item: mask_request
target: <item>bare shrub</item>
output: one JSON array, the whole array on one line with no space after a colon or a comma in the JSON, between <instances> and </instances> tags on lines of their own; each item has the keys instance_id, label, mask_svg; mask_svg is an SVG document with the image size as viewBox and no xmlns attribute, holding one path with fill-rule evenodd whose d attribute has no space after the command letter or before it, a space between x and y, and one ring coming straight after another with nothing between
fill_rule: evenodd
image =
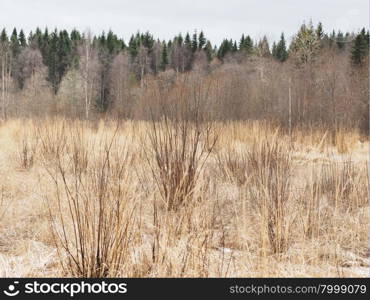
<instances>
[{"instance_id":1,"label":"bare shrub","mask_svg":"<svg viewBox=\"0 0 370 300\"><path fill-rule=\"evenodd\" d=\"M166 204L167 210L175 210L192 197L196 183L206 162L216 143L217 137L212 134L212 125L203 123L198 119L191 121L185 119L170 120L166 114L161 122L152 121L151 129L148 134L149 146L149 151L146 151L146 157L154 180L159 189L162 198Z\"/></svg>"},{"instance_id":2,"label":"bare shrub","mask_svg":"<svg viewBox=\"0 0 370 300\"><path fill-rule=\"evenodd\" d=\"M116 157L112 153L116 133L110 140L104 139L98 145L99 152L95 158L93 151L76 150L77 144L72 147L72 153L69 155L72 173L68 174L67 166L60 155L56 161L55 170L48 169L55 186L56 208L53 210L49 200L49 208L54 239L57 246L61 263L65 271L72 276L83 277L111 277L122 276L123 269L134 233L132 228L134 207L127 204L129 183L128 172L130 166L129 155L121 157L120 161L115 161ZM83 158L77 154L82 152L91 157L93 162L86 165ZM85 167L84 172L81 171L81 166Z\"/></svg>"}]
</instances>

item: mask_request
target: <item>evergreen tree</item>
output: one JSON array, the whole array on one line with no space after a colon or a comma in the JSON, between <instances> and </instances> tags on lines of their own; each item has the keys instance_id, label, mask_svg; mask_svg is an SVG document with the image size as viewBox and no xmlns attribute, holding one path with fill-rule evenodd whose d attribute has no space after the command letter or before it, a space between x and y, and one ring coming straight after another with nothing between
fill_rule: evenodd
<instances>
[{"instance_id":1,"label":"evergreen tree","mask_svg":"<svg viewBox=\"0 0 370 300\"><path fill-rule=\"evenodd\" d=\"M10 38L10 45L13 57L15 58L19 55L20 51L20 46L18 38L18 36L16 28L14 28Z\"/></svg>"},{"instance_id":2,"label":"evergreen tree","mask_svg":"<svg viewBox=\"0 0 370 300\"><path fill-rule=\"evenodd\" d=\"M24 48L27 46L27 43L25 35L23 30L21 29L20 33L19 34L19 42L21 47Z\"/></svg>"},{"instance_id":3,"label":"evergreen tree","mask_svg":"<svg viewBox=\"0 0 370 300\"><path fill-rule=\"evenodd\" d=\"M71 41L76 42L76 41L80 41L82 39L81 35L79 31L75 29L74 28L71 32L70 37Z\"/></svg>"},{"instance_id":4,"label":"evergreen tree","mask_svg":"<svg viewBox=\"0 0 370 300\"><path fill-rule=\"evenodd\" d=\"M191 48L193 53L197 51L196 50L198 49L198 39L197 32L195 31L192 38L191 44Z\"/></svg>"},{"instance_id":5,"label":"evergreen tree","mask_svg":"<svg viewBox=\"0 0 370 300\"><path fill-rule=\"evenodd\" d=\"M192 50L190 49L192 49L192 45L189 33L187 33L185 37L184 46L185 44L186 49Z\"/></svg>"},{"instance_id":6,"label":"evergreen tree","mask_svg":"<svg viewBox=\"0 0 370 300\"><path fill-rule=\"evenodd\" d=\"M42 39L41 45L44 53L43 56L45 56L44 61L45 64L48 68L48 81L51 82L54 93L56 94L59 88L59 86L64 75L67 71L71 64L71 43L68 32L65 30L58 32L56 28L50 35L46 29Z\"/></svg>"},{"instance_id":7,"label":"evergreen tree","mask_svg":"<svg viewBox=\"0 0 370 300\"><path fill-rule=\"evenodd\" d=\"M249 35L246 37L245 38L243 34L242 37L240 41L239 49L247 54L251 54L253 51L253 41Z\"/></svg>"},{"instance_id":8,"label":"evergreen tree","mask_svg":"<svg viewBox=\"0 0 370 300\"><path fill-rule=\"evenodd\" d=\"M213 54L213 49L210 41L207 41L206 45L205 46L204 50L206 54L207 58L209 62L212 60Z\"/></svg>"},{"instance_id":9,"label":"evergreen tree","mask_svg":"<svg viewBox=\"0 0 370 300\"><path fill-rule=\"evenodd\" d=\"M166 43L164 40L162 49L161 58L160 69L163 71L165 71L168 64L168 56Z\"/></svg>"},{"instance_id":10,"label":"evergreen tree","mask_svg":"<svg viewBox=\"0 0 370 300\"><path fill-rule=\"evenodd\" d=\"M116 53L120 50L121 46L116 35L110 30L108 33L106 41L106 46L108 50L109 54L111 54L111 55Z\"/></svg>"},{"instance_id":11,"label":"evergreen tree","mask_svg":"<svg viewBox=\"0 0 370 300\"><path fill-rule=\"evenodd\" d=\"M182 38L181 32L179 35L174 38L174 42L176 42L178 46L182 46L184 41L183 36Z\"/></svg>"},{"instance_id":12,"label":"evergreen tree","mask_svg":"<svg viewBox=\"0 0 370 300\"><path fill-rule=\"evenodd\" d=\"M50 36L47 28L46 27L44 33L40 32L42 31L38 29L36 29L36 41L38 48L39 48L43 58L44 64L47 65L47 61L49 54L50 56L49 49L49 40ZM57 31L55 28L55 32Z\"/></svg>"},{"instance_id":13,"label":"evergreen tree","mask_svg":"<svg viewBox=\"0 0 370 300\"><path fill-rule=\"evenodd\" d=\"M148 52L151 53L153 49L154 41L154 39L152 35L148 32L146 32L141 38L141 44L148 49Z\"/></svg>"},{"instance_id":14,"label":"evergreen tree","mask_svg":"<svg viewBox=\"0 0 370 300\"><path fill-rule=\"evenodd\" d=\"M0 38L0 42L3 44L7 44L9 42L8 37L6 31L6 29L4 28L1 33Z\"/></svg>"},{"instance_id":15,"label":"evergreen tree","mask_svg":"<svg viewBox=\"0 0 370 300\"><path fill-rule=\"evenodd\" d=\"M319 22L317 27L316 30L317 39L320 40L322 39L324 34L323 30L323 26L321 22Z\"/></svg>"},{"instance_id":16,"label":"evergreen tree","mask_svg":"<svg viewBox=\"0 0 370 300\"><path fill-rule=\"evenodd\" d=\"M369 45L369 33L365 33L365 28L363 28L360 33L356 36L352 49L351 58L353 64L356 65L362 65L366 56L368 55Z\"/></svg>"},{"instance_id":17,"label":"evergreen tree","mask_svg":"<svg viewBox=\"0 0 370 300\"><path fill-rule=\"evenodd\" d=\"M198 47L200 50L203 49L206 44L206 42L207 42L205 37L203 31L201 31L198 39L199 40L198 45Z\"/></svg>"},{"instance_id":18,"label":"evergreen tree","mask_svg":"<svg viewBox=\"0 0 370 300\"><path fill-rule=\"evenodd\" d=\"M285 40L284 33L282 33L280 39L280 41L275 46L275 50L273 46L273 56L278 60L281 62L284 62L288 57L288 53Z\"/></svg>"},{"instance_id":19,"label":"evergreen tree","mask_svg":"<svg viewBox=\"0 0 370 300\"><path fill-rule=\"evenodd\" d=\"M245 40L245 36L243 33L239 43L239 49L242 49L243 45L244 47Z\"/></svg>"},{"instance_id":20,"label":"evergreen tree","mask_svg":"<svg viewBox=\"0 0 370 300\"><path fill-rule=\"evenodd\" d=\"M75 29L74 28L71 32L70 36L71 46L71 67L76 68L77 70L79 63L79 47L81 44L82 37L80 33L80 32Z\"/></svg>"},{"instance_id":21,"label":"evergreen tree","mask_svg":"<svg viewBox=\"0 0 370 300\"><path fill-rule=\"evenodd\" d=\"M232 51L234 45L232 40L230 40L224 39L219 48L217 53L217 57L222 60L226 55L227 54Z\"/></svg>"},{"instance_id":22,"label":"evergreen tree","mask_svg":"<svg viewBox=\"0 0 370 300\"><path fill-rule=\"evenodd\" d=\"M39 49L42 50L42 44L43 36L41 31L40 28L37 27L35 32L34 39L35 37L35 42L36 42ZM47 32L47 29L46 30Z\"/></svg>"},{"instance_id":23,"label":"evergreen tree","mask_svg":"<svg viewBox=\"0 0 370 300\"><path fill-rule=\"evenodd\" d=\"M132 35L129 41L128 51L129 51L132 61L137 55L138 53L138 47L137 42L134 36L135 35Z\"/></svg>"},{"instance_id":24,"label":"evergreen tree","mask_svg":"<svg viewBox=\"0 0 370 300\"><path fill-rule=\"evenodd\" d=\"M48 50L47 54L44 59L44 63L48 68L48 75L47 79L52 85L53 89L56 94L57 90L58 82L57 76L58 77L57 73L58 73L57 63L58 59L57 55L58 47L58 34L56 30L50 34L50 37L48 45ZM43 51L41 51L41 52L44 57ZM42 48L42 43L41 46Z\"/></svg>"}]
</instances>

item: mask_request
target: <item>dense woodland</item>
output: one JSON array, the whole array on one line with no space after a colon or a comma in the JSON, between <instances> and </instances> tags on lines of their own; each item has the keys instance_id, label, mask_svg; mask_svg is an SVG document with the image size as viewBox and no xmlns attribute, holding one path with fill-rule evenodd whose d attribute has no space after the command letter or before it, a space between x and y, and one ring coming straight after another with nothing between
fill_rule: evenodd
<instances>
[{"instance_id":1,"label":"dense woodland","mask_svg":"<svg viewBox=\"0 0 370 300\"><path fill-rule=\"evenodd\" d=\"M62 114L71 117L91 119L107 114L123 118L145 119L160 115L161 108L187 104L200 110L208 117L217 120L269 119L279 122L283 125L308 125L319 124L334 128L341 126L356 127L366 131L368 122L368 64L369 32L364 29L357 33L325 32L321 23L314 25L310 22L301 26L290 42L282 33L280 39L271 45L266 37L257 41L244 34L239 41L226 39L218 46L212 44L202 31L184 35L180 34L168 41L160 41L148 32L132 35L129 41L124 41L111 31L94 36L89 32L58 30L50 31L37 29L26 36L24 31L15 29L10 33L3 29L0 36L0 84L1 118Z\"/></svg>"}]
</instances>

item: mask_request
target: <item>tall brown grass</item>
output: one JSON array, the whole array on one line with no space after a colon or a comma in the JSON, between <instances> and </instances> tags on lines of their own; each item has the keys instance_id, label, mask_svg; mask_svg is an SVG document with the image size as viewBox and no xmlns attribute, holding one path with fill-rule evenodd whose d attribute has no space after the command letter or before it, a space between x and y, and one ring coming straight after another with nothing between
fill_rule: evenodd
<instances>
[{"instance_id":1,"label":"tall brown grass","mask_svg":"<svg viewBox=\"0 0 370 300\"><path fill-rule=\"evenodd\" d=\"M43 123L29 121L30 139L38 139L38 145L32 167L17 175L17 168L8 176L22 176L22 180L38 179L43 192L35 195L35 199L43 197L52 237L48 244L59 252L56 259L62 275L81 277L189 277L298 276L358 276L366 264L369 196L368 198L367 151L362 144L353 142L347 150L351 155L337 151L339 146L325 141L325 130L314 132L294 130L291 137L271 124L258 122L208 123L194 120L165 118L149 122L119 122L110 121L88 122L57 119L48 119ZM19 208L11 206L13 214L21 214ZM38 216L42 213L35 209L28 212ZM5 214L2 224L12 221ZM22 134L17 147L23 149ZM15 133L21 128L13 124ZM32 140L28 140L29 145L37 144ZM56 264L52 269L59 270Z\"/></svg>"}]
</instances>

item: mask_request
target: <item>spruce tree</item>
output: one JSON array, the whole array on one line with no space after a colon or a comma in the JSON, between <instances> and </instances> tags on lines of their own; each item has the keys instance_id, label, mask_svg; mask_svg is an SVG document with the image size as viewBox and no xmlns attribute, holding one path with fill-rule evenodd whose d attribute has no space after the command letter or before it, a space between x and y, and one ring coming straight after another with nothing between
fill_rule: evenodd
<instances>
[{"instance_id":1,"label":"spruce tree","mask_svg":"<svg viewBox=\"0 0 370 300\"><path fill-rule=\"evenodd\" d=\"M321 22L319 22L317 27L316 30L316 35L318 40L321 40L322 39L324 34L323 30L323 26Z\"/></svg>"},{"instance_id":2,"label":"spruce tree","mask_svg":"<svg viewBox=\"0 0 370 300\"><path fill-rule=\"evenodd\" d=\"M56 29L55 31L50 34L50 38L49 39L47 55L45 56L44 61L45 64L48 68L48 75L47 79L52 85L53 90L56 94L58 87L58 78L57 80L58 74L58 69L57 65L58 59L57 55L58 47L58 33Z\"/></svg>"},{"instance_id":3,"label":"spruce tree","mask_svg":"<svg viewBox=\"0 0 370 300\"><path fill-rule=\"evenodd\" d=\"M165 71L168 64L168 59L167 46L165 41L164 40L162 49L161 58L160 69L163 71Z\"/></svg>"},{"instance_id":4,"label":"spruce tree","mask_svg":"<svg viewBox=\"0 0 370 300\"><path fill-rule=\"evenodd\" d=\"M176 41L178 46L182 46L183 44L184 39L183 38L181 33L176 37L175 37L174 41Z\"/></svg>"},{"instance_id":5,"label":"spruce tree","mask_svg":"<svg viewBox=\"0 0 370 300\"><path fill-rule=\"evenodd\" d=\"M192 45L189 33L187 33L185 37L185 39L184 44L186 48L190 50L192 49Z\"/></svg>"},{"instance_id":6,"label":"spruce tree","mask_svg":"<svg viewBox=\"0 0 370 300\"><path fill-rule=\"evenodd\" d=\"M27 46L27 43L25 35L23 30L21 28L19 35L19 42L21 47L24 48Z\"/></svg>"},{"instance_id":7,"label":"spruce tree","mask_svg":"<svg viewBox=\"0 0 370 300\"><path fill-rule=\"evenodd\" d=\"M1 33L0 38L0 42L3 44L7 44L9 42L8 37L6 31L6 29L4 28Z\"/></svg>"},{"instance_id":8,"label":"spruce tree","mask_svg":"<svg viewBox=\"0 0 370 300\"><path fill-rule=\"evenodd\" d=\"M242 49L244 45L245 41L245 36L243 33L239 43L239 49Z\"/></svg>"},{"instance_id":9,"label":"spruce tree","mask_svg":"<svg viewBox=\"0 0 370 300\"><path fill-rule=\"evenodd\" d=\"M109 30L106 41L106 46L108 50L109 54L113 54L117 52L121 47L119 44L117 36L111 31L113 30Z\"/></svg>"},{"instance_id":10,"label":"spruce tree","mask_svg":"<svg viewBox=\"0 0 370 300\"><path fill-rule=\"evenodd\" d=\"M247 54L251 54L253 51L253 41L249 35L245 37L243 35L240 42L239 50L243 51Z\"/></svg>"},{"instance_id":11,"label":"spruce tree","mask_svg":"<svg viewBox=\"0 0 370 300\"><path fill-rule=\"evenodd\" d=\"M213 49L210 41L207 41L206 46L205 44L204 50L206 54L207 58L209 62L212 60L213 53Z\"/></svg>"},{"instance_id":12,"label":"spruce tree","mask_svg":"<svg viewBox=\"0 0 370 300\"><path fill-rule=\"evenodd\" d=\"M18 38L18 36L16 28L14 28L10 38L10 45L13 57L17 57L20 52L20 46Z\"/></svg>"},{"instance_id":13,"label":"spruce tree","mask_svg":"<svg viewBox=\"0 0 370 300\"><path fill-rule=\"evenodd\" d=\"M201 31L198 39L199 40L198 44L198 48L199 50L203 49L206 44L206 39L204 35L203 31Z\"/></svg>"},{"instance_id":14,"label":"spruce tree","mask_svg":"<svg viewBox=\"0 0 370 300\"><path fill-rule=\"evenodd\" d=\"M37 45L37 46L40 50L42 53L42 42L43 36L41 31L39 27L37 27L35 32L34 37L35 42Z\"/></svg>"},{"instance_id":15,"label":"spruce tree","mask_svg":"<svg viewBox=\"0 0 370 300\"><path fill-rule=\"evenodd\" d=\"M364 27L356 37L352 48L351 59L353 64L356 65L362 65L366 56L368 54L369 40L368 33L366 33Z\"/></svg>"},{"instance_id":16,"label":"spruce tree","mask_svg":"<svg viewBox=\"0 0 370 300\"><path fill-rule=\"evenodd\" d=\"M132 61L137 55L138 53L138 46L135 38L134 35L132 35L129 41L128 51L129 51Z\"/></svg>"},{"instance_id":17,"label":"spruce tree","mask_svg":"<svg viewBox=\"0 0 370 300\"><path fill-rule=\"evenodd\" d=\"M198 49L198 36L196 31L195 31L192 37L191 46L192 51L193 53L197 51L196 50Z\"/></svg>"},{"instance_id":18,"label":"spruce tree","mask_svg":"<svg viewBox=\"0 0 370 300\"><path fill-rule=\"evenodd\" d=\"M219 48L217 53L217 57L222 60L226 55L227 54L232 51L234 45L232 40L230 40L224 39Z\"/></svg>"},{"instance_id":19,"label":"spruce tree","mask_svg":"<svg viewBox=\"0 0 370 300\"><path fill-rule=\"evenodd\" d=\"M288 54L285 40L284 33L282 33L280 39L280 40L276 46L275 47L275 51L273 48L273 56L278 60L281 62L283 62L288 58Z\"/></svg>"}]
</instances>

